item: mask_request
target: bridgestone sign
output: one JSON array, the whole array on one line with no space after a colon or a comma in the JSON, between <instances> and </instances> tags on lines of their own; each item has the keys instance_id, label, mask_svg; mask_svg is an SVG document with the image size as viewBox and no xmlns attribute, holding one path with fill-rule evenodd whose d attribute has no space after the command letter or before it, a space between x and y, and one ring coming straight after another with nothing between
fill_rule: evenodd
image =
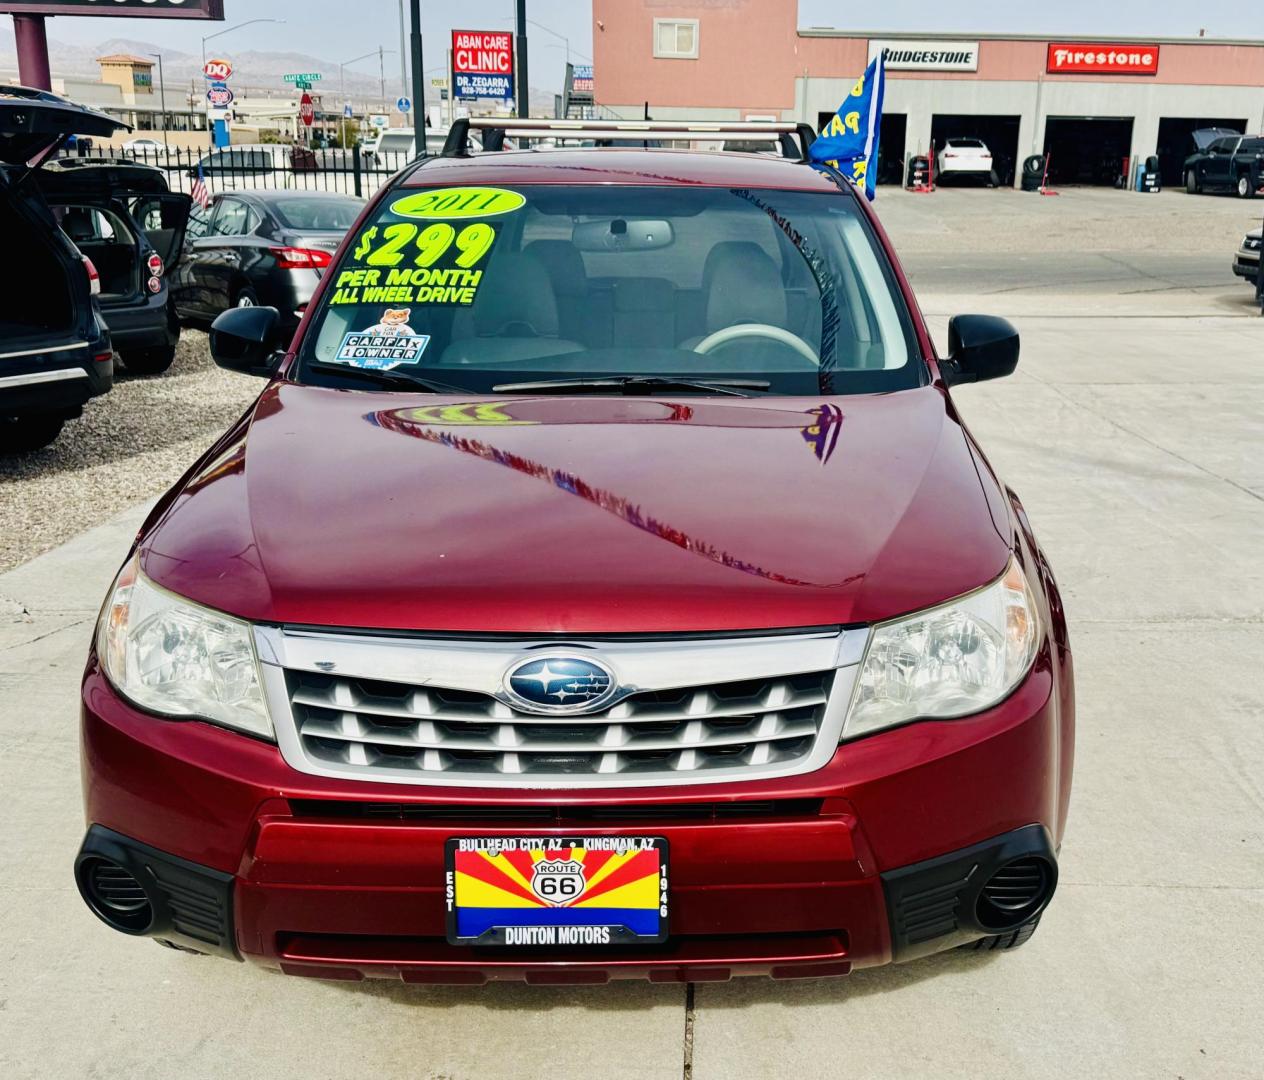
<instances>
[{"instance_id":1,"label":"bridgestone sign","mask_svg":"<svg viewBox=\"0 0 1264 1080\"><path fill-rule=\"evenodd\" d=\"M224 19L224 0L43 0L43 2L0 2L0 13L50 15L151 17L185 19L213 20L218 21Z\"/></svg>"},{"instance_id":2,"label":"bridgestone sign","mask_svg":"<svg viewBox=\"0 0 1264 1080\"><path fill-rule=\"evenodd\" d=\"M889 70L936 71L954 71L977 72L979 47L978 42L947 40L892 40L870 39L868 55L871 62L880 52L884 55L885 67Z\"/></svg>"}]
</instances>

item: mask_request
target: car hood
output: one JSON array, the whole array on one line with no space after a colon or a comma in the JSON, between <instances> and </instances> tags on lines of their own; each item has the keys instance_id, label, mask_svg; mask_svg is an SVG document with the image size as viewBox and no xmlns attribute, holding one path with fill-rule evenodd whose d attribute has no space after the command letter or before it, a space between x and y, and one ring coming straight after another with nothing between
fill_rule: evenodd
<instances>
[{"instance_id":1,"label":"car hood","mask_svg":"<svg viewBox=\"0 0 1264 1080\"><path fill-rule=\"evenodd\" d=\"M1001 505L995 481L979 460L942 390L931 387L885 395L816 399L692 399L577 397L471 398L335 390L277 383L265 390L251 413L187 478L141 543L142 568L157 584L211 607L262 622L452 632L584 633L742 630L873 622L938 602L982 585L1002 572L1010 550L988 507Z\"/></svg>"}]
</instances>

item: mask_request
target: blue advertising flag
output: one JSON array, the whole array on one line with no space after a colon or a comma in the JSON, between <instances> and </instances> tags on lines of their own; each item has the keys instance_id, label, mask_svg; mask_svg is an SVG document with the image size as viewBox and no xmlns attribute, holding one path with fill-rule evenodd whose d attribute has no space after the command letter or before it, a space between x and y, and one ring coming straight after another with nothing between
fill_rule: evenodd
<instances>
[{"instance_id":1,"label":"blue advertising flag","mask_svg":"<svg viewBox=\"0 0 1264 1080\"><path fill-rule=\"evenodd\" d=\"M830 164L848 176L859 186L863 186L867 197L872 201L875 193L885 75L883 58L880 53L868 67L810 149L810 161Z\"/></svg>"}]
</instances>

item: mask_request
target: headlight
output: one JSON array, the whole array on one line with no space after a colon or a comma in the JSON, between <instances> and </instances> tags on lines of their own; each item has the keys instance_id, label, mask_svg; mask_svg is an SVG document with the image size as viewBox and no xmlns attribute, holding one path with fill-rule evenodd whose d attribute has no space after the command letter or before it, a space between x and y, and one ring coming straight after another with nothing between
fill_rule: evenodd
<instances>
[{"instance_id":1,"label":"headlight","mask_svg":"<svg viewBox=\"0 0 1264 1080\"><path fill-rule=\"evenodd\" d=\"M97 630L97 649L105 674L120 693L142 709L173 717L199 718L256 735L273 738L273 730L261 688L250 624L188 602L153 585L142 575L134 558L120 573L103 610Z\"/></svg>"},{"instance_id":2,"label":"headlight","mask_svg":"<svg viewBox=\"0 0 1264 1080\"><path fill-rule=\"evenodd\" d=\"M1037 651L1039 632L1037 609L1027 579L1013 558L1002 577L989 586L938 607L874 627L859 673L842 737L850 738L921 718L950 719L978 713L1000 702L1028 672Z\"/></svg>"}]
</instances>

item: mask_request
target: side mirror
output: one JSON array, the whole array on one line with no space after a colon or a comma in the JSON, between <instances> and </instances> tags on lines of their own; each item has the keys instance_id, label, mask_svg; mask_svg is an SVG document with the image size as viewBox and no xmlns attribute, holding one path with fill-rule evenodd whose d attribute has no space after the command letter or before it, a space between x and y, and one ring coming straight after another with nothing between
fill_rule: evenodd
<instances>
[{"instance_id":1,"label":"side mirror","mask_svg":"<svg viewBox=\"0 0 1264 1080\"><path fill-rule=\"evenodd\" d=\"M210 333L210 350L215 363L223 369L264 377L272 377L280 361L281 332L279 311L271 307L244 307L230 309L220 314L213 323Z\"/></svg>"},{"instance_id":2,"label":"side mirror","mask_svg":"<svg viewBox=\"0 0 1264 1080\"><path fill-rule=\"evenodd\" d=\"M1003 377L1012 374L1019 362L1020 338L1017 330L1006 319L984 315L961 315L953 318L949 325L949 357L941 365L941 373L948 386Z\"/></svg>"}]
</instances>

